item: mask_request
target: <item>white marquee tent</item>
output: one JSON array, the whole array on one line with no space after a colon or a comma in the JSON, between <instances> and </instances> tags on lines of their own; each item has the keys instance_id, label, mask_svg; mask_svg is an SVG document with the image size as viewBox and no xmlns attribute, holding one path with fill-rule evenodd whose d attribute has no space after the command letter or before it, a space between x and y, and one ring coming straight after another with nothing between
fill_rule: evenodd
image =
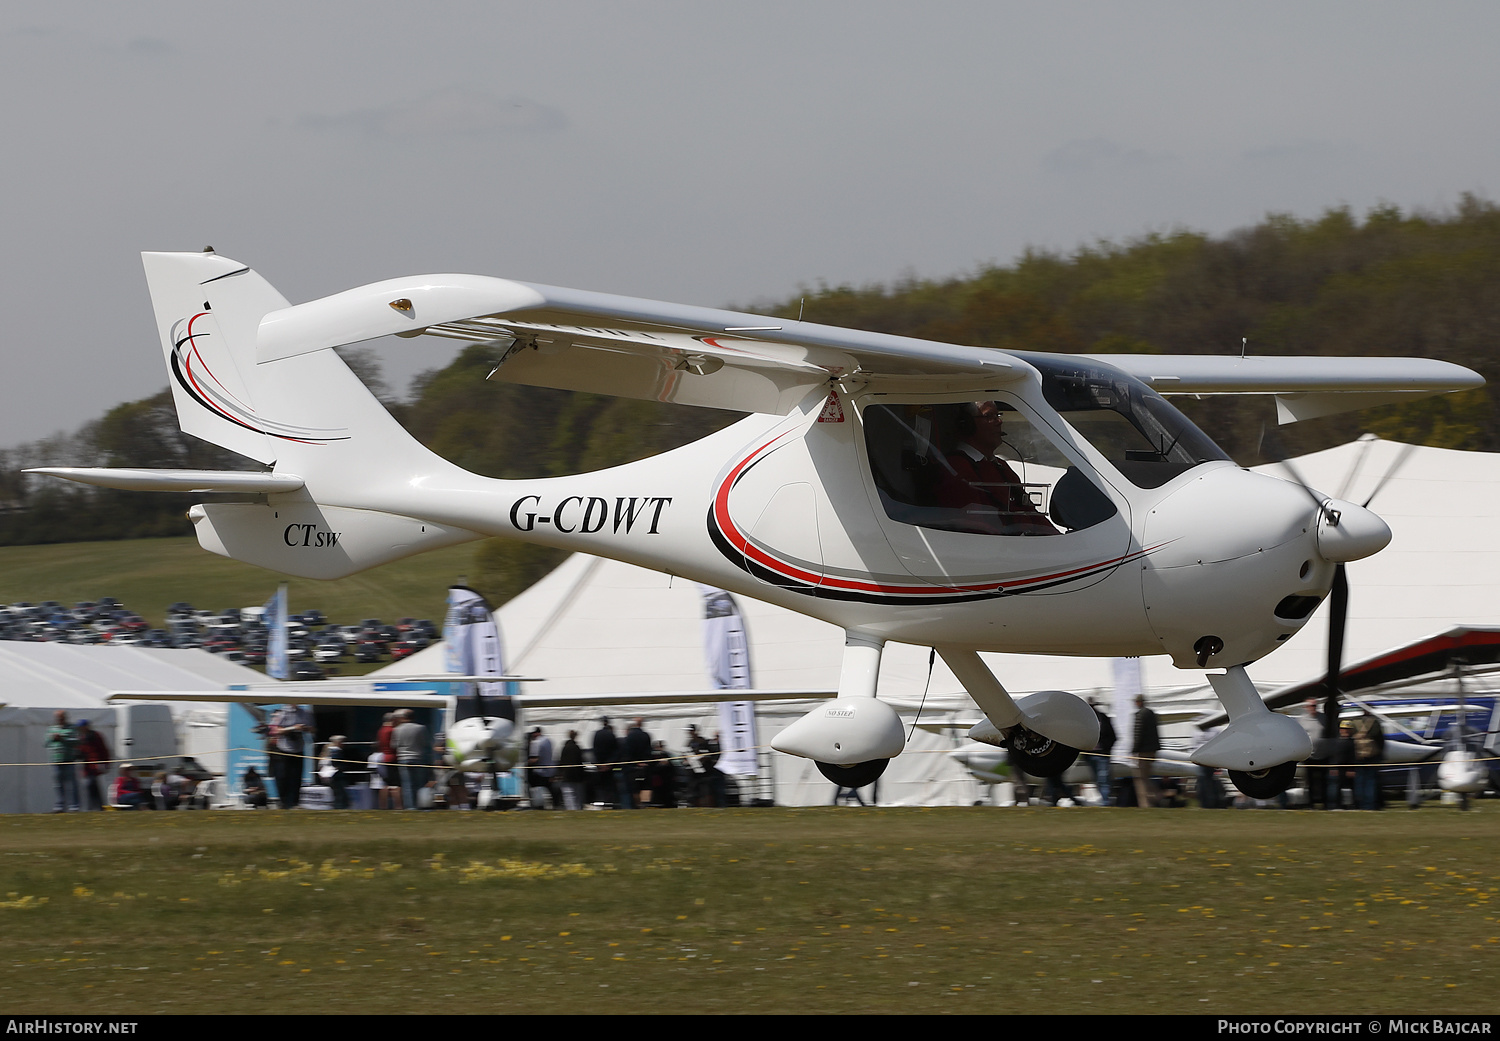
<instances>
[{"instance_id":1,"label":"white marquee tent","mask_svg":"<svg viewBox=\"0 0 1500 1041\"><path fill-rule=\"evenodd\" d=\"M87 717L118 759L155 756L174 747L169 718L160 706L108 706L107 696L114 690L168 690L228 688L238 684L264 682L264 675L201 650L0 641L0 740L0 813L45 812L53 806L53 783L45 749L45 735L56 710L64 709L72 722ZM214 733L223 734L221 706L196 706L180 710L178 724L189 725L196 719L215 724ZM167 721L167 727L147 726L148 721ZM208 756L204 765L221 770Z\"/></svg>"}]
</instances>

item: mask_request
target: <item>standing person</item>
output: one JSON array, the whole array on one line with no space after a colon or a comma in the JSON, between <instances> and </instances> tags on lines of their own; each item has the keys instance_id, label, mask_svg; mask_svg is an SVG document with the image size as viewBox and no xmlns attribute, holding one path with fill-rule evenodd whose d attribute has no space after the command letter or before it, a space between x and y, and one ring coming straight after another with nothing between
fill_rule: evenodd
<instances>
[{"instance_id":1,"label":"standing person","mask_svg":"<svg viewBox=\"0 0 1500 1041\"><path fill-rule=\"evenodd\" d=\"M1327 777L1328 749L1333 740L1324 737L1324 719L1319 711L1317 698L1308 698L1305 703L1304 714L1298 720L1307 734L1314 750L1313 755L1303 762L1305 792L1309 810L1321 806L1327 810Z\"/></svg>"},{"instance_id":2,"label":"standing person","mask_svg":"<svg viewBox=\"0 0 1500 1041\"><path fill-rule=\"evenodd\" d=\"M359 765L356 761L349 761L344 745L346 737L342 735L335 735L329 739L324 749L324 755L319 772L331 790L333 809L337 810L348 809L350 804L348 793L348 772L351 767Z\"/></svg>"},{"instance_id":3,"label":"standing person","mask_svg":"<svg viewBox=\"0 0 1500 1041\"><path fill-rule=\"evenodd\" d=\"M722 734L716 731L714 735L709 741L707 761L711 803L715 808L723 808L727 806L726 775L717 766L722 748Z\"/></svg>"},{"instance_id":4,"label":"standing person","mask_svg":"<svg viewBox=\"0 0 1500 1041\"><path fill-rule=\"evenodd\" d=\"M1138 806L1145 807L1158 805L1159 800L1154 779L1151 772L1160 747L1160 739L1156 714L1147 707L1144 697L1139 694L1136 699L1137 712L1135 716L1132 754L1134 759L1134 780Z\"/></svg>"},{"instance_id":5,"label":"standing person","mask_svg":"<svg viewBox=\"0 0 1500 1041\"><path fill-rule=\"evenodd\" d=\"M545 790L552 808L562 808L562 796L555 783L555 765L552 742L538 726L531 731L528 741L528 793L532 798L533 806L539 805L539 800L532 794L538 787Z\"/></svg>"},{"instance_id":6,"label":"standing person","mask_svg":"<svg viewBox=\"0 0 1500 1041\"><path fill-rule=\"evenodd\" d=\"M686 758L687 767L691 772L689 798L689 805L698 807L711 805L711 787L708 773L709 767L709 742L699 732L696 724L690 724L687 728L688 738L688 754ZM712 758L717 762L717 755Z\"/></svg>"},{"instance_id":7,"label":"standing person","mask_svg":"<svg viewBox=\"0 0 1500 1041\"><path fill-rule=\"evenodd\" d=\"M585 776L583 765L583 752L577 741L578 731L571 729L559 755L559 777L563 798L563 808L567 810L578 810L582 808L582 804Z\"/></svg>"},{"instance_id":8,"label":"standing person","mask_svg":"<svg viewBox=\"0 0 1500 1041\"><path fill-rule=\"evenodd\" d=\"M663 808L676 808L677 767L673 758L661 740L653 742L652 760L648 766L648 783L651 805Z\"/></svg>"},{"instance_id":9,"label":"standing person","mask_svg":"<svg viewBox=\"0 0 1500 1041\"><path fill-rule=\"evenodd\" d=\"M689 724L689 755L688 764L694 772L691 805L723 807L725 803L724 781L723 774L717 769L721 748L718 738L709 739L701 735L696 725Z\"/></svg>"},{"instance_id":10,"label":"standing person","mask_svg":"<svg viewBox=\"0 0 1500 1041\"><path fill-rule=\"evenodd\" d=\"M1383 758L1385 739L1383 728L1378 718L1367 708L1353 723L1355 790L1356 806L1362 810L1380 810L1379 775Z\"/></svg>"},{"instance_id":11,"label":"standing person","mask_svg":"<svg viewBox=\"0 0 1500 1041\"><path fill-rule=\"evenodd\" d=\"M595 777L596 797L607 800L618 806L618 798L616 788L615 765L619 757L619 741L608 716L600 718L600 729L593 735L592 757L595 768Z\"/></svg>"},{"instance_id":12,"label":"standing person","mask_svg":"<svg viewBox=\"0 0 1500 1041\"><path fill-rule=\"evenodd\" d=\"M391 712L384 715L383 722L376 735L376 750L371 761L381 783L377 786L372 782L372 788L377 789L376 809L402 809L400 782L395 752L392 745L392 737L396 724L396 713Z\"/></svg>"},{"instance_id":13,"label":"standing person","mask_svg":"<svg viewBox=\"0 0 1500 1041\"><path fill-rule=\"evenodd\" d=\"M65 711L57 710L54 715L54 725L47 730L46 745L53 768L55 799L54 814L80 810L77 764L79 758L77 730L68 722Z\"/></svg>"},{"instance_id":14,"label":"standing person","mask_svg":"<svg viewBox=\"0 0 1500 1041\"><path fill-rule=\"evenodd\" d=\"M396 756L401 779L403 802L406 807L412 809L430 809L431 805L423 806L418 796L429 784L429 762L432 737L427 727L413 721L411 709L401 709L396 714L397 724L392 735L392 743Z\"/></svg>"},{"instance_id":15,"label":"standing person","mask_svg":"<svg viewBox=\"0 0 1500 1041\"><path fill-rule=\"evenodd\" d=\"M79 755L83 762L84 782L84 793L87 810L103 810L103 804L100 778L107 772L110 751L102 735L91 727L89 720L83 719L78 722L77 733Z\"/></svg>"},{"instance_id":16,"label":"standing person","mask_svg":"<svg viewBox=\"0 0 1500 1041\"><path fill-rule=\"evenodd\" d=\"M634 808L638 806L645 776L645 765L652 755L652 739L644 727L644 718L635 718L626 734L621 749L621 763L618 771L621 808Z\"/></svg>"},{"instance_id":17,"label":"standing person","mask_svg":"<svg viewBox=\"0 0 1500 1041\"><path fill-rule=\"evenodd\" d=\"M1090 704L1099 722L1099 738L1094 750L1094 755L1091 761L1102 805L1107 806L1111 805L1112 793L1112 750L1117 741L1117 736L1109 716L1103 712L1095 702Z\"/></svg>"},{"instance_id":18,"label":"standing person","mask_svg":"<svg viewBox=\"0 0 1500 1041\"><path fill-rule=\"evenodd\" d=\"M311 714L306 708L296 705L282 705L273 713L269 725L269 763L276 786L278 798L282 809L293 809L299 805L304 764L303 755L309 735L315 730Z\"/></svg>"},{"instance_id":19,"label":"standing person","mask_svg":"<svg viewBox=\"0 0 1500 1041\"><path fill-rule=\"evenodd\" d=\"M1343 792L1354 787L1354 766L1355 748L1353 722L1346 720L1339 723L1338 736L1334 741L1330 751L1331 762L1328 768L1327 798L1330 809L1341 810L1343 806Z\"/></svg>"}]
</instances>

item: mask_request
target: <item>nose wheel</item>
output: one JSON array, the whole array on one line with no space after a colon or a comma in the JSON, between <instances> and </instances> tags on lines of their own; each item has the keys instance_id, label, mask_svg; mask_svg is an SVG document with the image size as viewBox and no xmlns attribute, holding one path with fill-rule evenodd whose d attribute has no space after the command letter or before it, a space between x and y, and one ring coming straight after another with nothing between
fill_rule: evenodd
<instances>
[{"instance_id":1,"label":"nose wheel","mask_svg":"<svg viewBox=\"0 0 1500 1041\"><path fill-rule=\"evenodd\" d=\"M1282 794L1290 788L1294 780L1298 762L1290 761L1269 768L1263 771L1247 772L1228 770L1229 778L1239 791L1250 798L1261 800L1274 798Z\"/></svg>"}]
</instances>

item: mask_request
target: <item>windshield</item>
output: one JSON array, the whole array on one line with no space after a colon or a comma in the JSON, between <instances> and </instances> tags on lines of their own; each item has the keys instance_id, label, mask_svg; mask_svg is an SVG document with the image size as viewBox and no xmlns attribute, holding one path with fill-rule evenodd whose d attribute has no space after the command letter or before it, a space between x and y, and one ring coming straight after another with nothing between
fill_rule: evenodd
<instances>
[{"instance_id":1,"label":"windshield","mask_svg":"<svg viewBox=\"0 0 1500 1041\"><path fill-rule=\"evenodd\" d=\"M1127 479L1140 488L1157 488L1200 463L1230 459L1228 455L1186 417L1146 384L1124 373L1083 358L1015 352L1041 372L1045 400Z\"/></svg>"}]
</instances>

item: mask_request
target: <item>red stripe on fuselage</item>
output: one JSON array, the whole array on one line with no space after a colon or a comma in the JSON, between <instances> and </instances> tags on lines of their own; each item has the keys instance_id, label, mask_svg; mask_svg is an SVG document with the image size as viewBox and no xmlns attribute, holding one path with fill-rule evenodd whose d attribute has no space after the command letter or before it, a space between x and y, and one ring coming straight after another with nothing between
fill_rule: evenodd
<instances>
[{"instance_id":1,"label":"red stripe on fuselage","mask_svg":"<svg viewBox=\"0 0 1500 1041\"><path fill-rule=\"evenodd\" d=\"M892 585L820 575L803 570L756 547L734 524L728 508L728 497L735 483L755 464L761 461L795 431L788 431L756 448L730 470L715 493L713 515L721 535L737 550L763 567L781 576L809 585L856 592L918 597L951 596L956 593L999 593L1023 590L1031 586L1062 581L1070 577L1118 565L1153 551L1159 546L1058 572L1014 581L963 585Z\"/></svg>"}]
</instances>

